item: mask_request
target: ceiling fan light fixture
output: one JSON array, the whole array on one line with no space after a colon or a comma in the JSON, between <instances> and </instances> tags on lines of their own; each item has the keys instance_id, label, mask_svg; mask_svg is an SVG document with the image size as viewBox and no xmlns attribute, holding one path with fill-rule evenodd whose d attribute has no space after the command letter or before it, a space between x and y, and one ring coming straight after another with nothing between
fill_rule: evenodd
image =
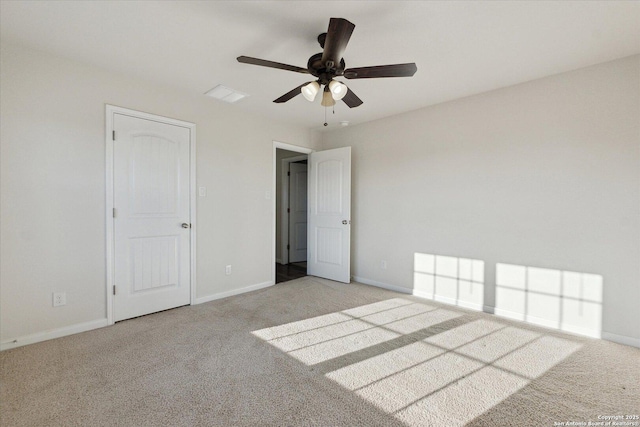
<instances>
[{"instance_id":1,"label":"ceiling fan light fixture","mask_svg":"<svg viewBox=\"0 0 640 427\"><path fill-rule=\"evenodd\" d=\"M313 102L316 96L319 91L320 87L318 83L314 81L306 85L301 88L301 92L302 94L308 101Z\"/></svg>"},{"instance_id":2,"label":"ceiling fan light fixture","mask_svg":"<svg viewBox=\"0 0 640 427\"><path fill-rule=\"evenodd\" d=\"M336 103L330 91L324 91L321 103L322 106L327 107L334 106Z\"/></svg>"},{"instance_id":3,"label":"ceiling fan light fixture","mask_svg":"<svg viewBox=\"0 0 640 427\"><path fill-rule=\"evenodd\" d=\"M338 81L332 80L329 84L329 88L332 96L334 100L341 100L346 94L348 90L347 86L345 84Z\"/></svg>"}]
</instances>

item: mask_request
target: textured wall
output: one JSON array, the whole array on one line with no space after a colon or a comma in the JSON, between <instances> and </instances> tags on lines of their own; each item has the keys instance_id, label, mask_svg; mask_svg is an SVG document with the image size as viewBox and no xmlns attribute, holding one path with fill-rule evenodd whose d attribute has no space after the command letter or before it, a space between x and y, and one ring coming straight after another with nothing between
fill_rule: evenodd
<instances>
[{"instance_id":1,"label":"textured wall","mask_svg":"<svg viewBox=\"0 0 640 427\"><path fill-rule=\"evenodd\" d=\"M231 106L198 94L191 95L50 55L3 44L1 67L2 160L1 191L1 341L105 318L105 103L192 122L197 125L197 185L207 187L207 196L197 200L197 298L203 298L272 280L273 200L265 198L265 192L272 192L273 140L299 145L313 145L314 138L307 130L240 113ZM52 294L56 291L67 292L67 306L52 308ZM225 276L223 267L228 264L233 265L233 275Z\"/></svg>"},{"instance_id":2,"label":"textured wall","mask_svg":"<svg viewBox=\"0 0 640 427\"><path fill-rule=\"evenodd\" d=\"M340 130L324 134L323 148L353 146L353 217L352 270L355 277L412 290L424 284L426 271L416 271L415 255L448 256L440 264L453 271L442 275L442 286L446 287L447 275L463 274L445 265L458 259L463 267L473 260L481 261L484 269L481 303L490 308L496 307L496 273L524 274L529 282L552 276L559 283L528 286L554 292L561 280L574 280L578 272L588 283L602 283L602 331L640 341L637 307L640 296L640 56L633 56ZM518 287L517 278L503 276L506 283ZM466 277L450 277L456 282L470 281ZM529 303L540 305L529 291Z\"/></svg>"}]
</instances>

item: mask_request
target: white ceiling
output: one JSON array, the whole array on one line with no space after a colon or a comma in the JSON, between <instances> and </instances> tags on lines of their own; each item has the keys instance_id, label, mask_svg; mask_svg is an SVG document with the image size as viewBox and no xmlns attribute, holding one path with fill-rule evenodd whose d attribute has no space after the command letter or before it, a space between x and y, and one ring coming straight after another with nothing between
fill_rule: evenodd
<instances>
[{"instance_id":1,"label":"white ceiling","mask_svg":"<svg viewBox=\"0 0 640 427\"><path fill-rule=\"evenodd\" d=\"M355 124L635 54L640 53L640 1L520 1L516 2L386 1L265 1L255 2L233 1L2 1L0 7L2 39L164 84L168 84L194 94L202 94L219 83L250 94L249 98L229 106L313 129L321 129L325 114L317 99L312 105L300 95L285 104L273 104L272 100L311 78L307 75L238 63L235 57L245 55L305 67L309 56L322 51L315 38L326 30L330 16L345 18L357 25L344 55L347 68L409 62L415 62L419 70L410 78L346 80L347 84L365 103L351 110L342 101L327 115L332 126L345 119Z\"/></svg>"}]
</instances>

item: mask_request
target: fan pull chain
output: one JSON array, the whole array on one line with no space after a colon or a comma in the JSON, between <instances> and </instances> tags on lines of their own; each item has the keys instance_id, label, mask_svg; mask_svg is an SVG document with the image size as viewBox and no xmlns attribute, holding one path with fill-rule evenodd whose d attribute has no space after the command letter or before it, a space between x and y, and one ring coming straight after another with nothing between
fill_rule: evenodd
<instances>
[{"instance_id":1,"label":"fan pull chain","mask_svg":"<svg viewBox=\"0 0 640 427\"><path fill-rule=\"evenodd\" d=\"M324 125L325 127L328 126L327 119L327 115L326 110L327 112L327 108L326 106L324 111L325 119Z\"/></svg>"}]
</instances>

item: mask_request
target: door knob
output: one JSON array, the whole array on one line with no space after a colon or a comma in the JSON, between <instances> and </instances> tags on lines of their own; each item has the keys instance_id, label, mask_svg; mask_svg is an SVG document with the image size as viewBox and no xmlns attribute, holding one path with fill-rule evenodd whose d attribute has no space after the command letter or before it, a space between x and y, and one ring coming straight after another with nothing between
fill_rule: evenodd
<instances>
[{"instance_id":1,"label":"door knob","mask_svg":"<svg viewBox=\"0 0 640 427\"><path fill-rule=\"evenodd\" d=\"M186 229L189 228L190 228L190 224L186 223L182 223L181 226L181 227Z\"/></svg>"}]
</instances>

